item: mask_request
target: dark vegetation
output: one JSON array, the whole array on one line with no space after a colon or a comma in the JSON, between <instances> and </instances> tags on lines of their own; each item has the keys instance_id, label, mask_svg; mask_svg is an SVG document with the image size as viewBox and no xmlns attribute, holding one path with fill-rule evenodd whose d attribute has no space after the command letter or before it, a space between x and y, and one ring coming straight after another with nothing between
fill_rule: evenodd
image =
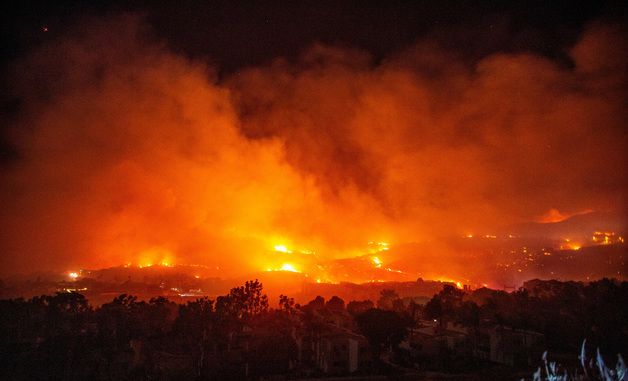
<instances>
[{"instance_id":1,"label":"dark vegetation","mask_svg":"<svg viewBox=\"0 0 628 381\"><path fill-rule=\"evenodd\" d=\"M486 322L543 333L546 338L546 344L550 350L578 353L583 338L587 338L590 345L611 353L626 352L628 341L628 281L620 283L607 279L586 284L579 282L533 281L526 282L525 286L511 293L481 289L467 296L462 291L446 285L443 291L433 297L425 306L424 313L427 318L435 318L444 321L453 321L466 326L477 326Z\"/></svg>"},{"instance_id":2,"label":"dark vegetation","mask_svg":"<svg viewBox=\"0 0 628 381\"><path fill-rule=\"evenodd\" d=\"M277 308L271 308L259 281L251 281L214 300L203 298L178 305L160 296L143 302L131 295L121 295L97 308L92 307L84 296L78 293L67 293L24 299L0 300L0 380L132 380L169 379L214 380L245 379L256 380L279 375L290 378L348 374L341 364L334 368L321 361L325 343L333 343L334 338L349 337L357 343L365 342L356 353L360 355L357 369L348 368L353 374L398 373L434 370L445 372L478 372L491 364L470 357L463 367L456 366L462 355L447 350L439 354L442 361L434 361L400 343L410 340L413 330L431 322L444 331L453 323L473 332L484 327L505 326L544 334L546 347L553 353L579 354L581 341L585 337L591 348L599 347L603 354L627 353L628 333L628 283L605 280L585 284L573 282L527 282L525 287L512 293L481 289L469 294L447 285L425 305L416 304L412 298L399 298L394 291L385 290L378 301L351 301L346 306L342 299L334 297L326 302L321 296L302 306L282 295Z\"/></svg>"}]
</instances>

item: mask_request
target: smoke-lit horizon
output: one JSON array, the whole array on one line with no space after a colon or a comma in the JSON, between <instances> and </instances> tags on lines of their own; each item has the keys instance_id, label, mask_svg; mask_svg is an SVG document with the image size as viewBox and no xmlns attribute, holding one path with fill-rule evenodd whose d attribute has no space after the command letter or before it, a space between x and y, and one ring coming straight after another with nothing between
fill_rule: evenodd
<instances>
[{"instance_id":1,"label":"smoke-lit horizon","mask_svg":"<svg viewBox=\"0 0 628 381\"><path fill-rule=\"evenodd\" d=\"M6 137L17 157L2 167L0 227L0 272L104 267L128 263L192 263L218 267L226 277L268 268L269 252L284 247L331 259L355 255L370 241L396 243L423 241L433 236L457 235L531 221L552 222L590 211L614 212L626 218L627 163L626 104L628 42L624 27L599 21L589 24L573 46L566 47L570 65L532 53L492 53L472 62L428 37L380 60L357 48L315 44L303 50L296 60L279 57L266 64L247 67L219 76L220 68L173 52L152 33L145 20L133 15L83 21L69 33L48 41L9 65L10 96L19 100L19 110L6 130ZM437 260L426 255L416 261Z\"/></svg>"}]
</instances>

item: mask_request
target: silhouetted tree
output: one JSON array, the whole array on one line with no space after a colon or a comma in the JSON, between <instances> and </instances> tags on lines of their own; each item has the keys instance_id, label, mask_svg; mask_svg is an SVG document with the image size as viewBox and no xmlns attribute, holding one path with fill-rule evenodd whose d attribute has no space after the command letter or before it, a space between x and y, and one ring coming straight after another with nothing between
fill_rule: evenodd
<instances>
[{"instance_id":1,"label":"silhouetted tree","mask_svg":"<svg viewBox=\"0 0 628 381\"><path fill-rule=\"evenodd\" d=\"M457 289L453 286L449 285L444 285L442 290L427 303L424 311L427 318L439 320L439 324L444 325L446 320L450 320L457 321L457 309L462 305L462 301L464 294L464 292Z\"/></svg>"},{"instance_id":2,"label":"silhouetted tree","mask_svg":"<svg viewBox=\"0 0 628 381\"><path fill-rule=\"evenodd\" d=\"M332 296L332 297L325 305L328 310L337 312L342 311L344 310L345 306L344 300L343 300L337 296Z\"/></svg>"},{"instance_id":3,"label":"silhouetted tree","mask_svg":"<svg viewBox=\"0 0 628 381\"><path fill-rule=\"evenodd\" d=\"M374 303L370 300L365 300L363 301L352 301L347 304L347 310L351 315L355 316L364 312L370 309L374 308Z\"/></svg>"},{"instance_id":4,"label":"silhouetted tree","mask_svg":"<svg viewBox=\"0 0 628 381\"><path fill-rule=\"evenodd\" d=\"M470 301L465 301L460 304L454 311L455 317L455 322L464 326L469 327L475 327L479 326L480 319L479 308L474 302Z\"/></svg>"},{"instance_id":5,"label":"silhouetted tree","mask_svg":"<svg viewBox=\"0 0 628 381\"><path fill-rule=\"evenodd\" d=\"M296 311L294 299L289 297L282 294L279 299L279 303L280 309L284 312L290 314L288 315L293 315Z\"/></svg>"},{"instance_id":6,"label":"silhouetted tree","mask_svg":"<svg viewBox=\"0 0 628 381\"><path fill-rule=\"evenodd\" d=\"M385 289L380 292L380 297L377 302L377 308L385 310L393 310L393 304L395 300L399 299L399 295L393 290L389 289Z\"/></svg>"},{"instance_id":7,"label":"silhouetted tree","mask_svg":"<svg viewBox=\"0 0 628 381\"><path fill-rule=\"evenodd\" d=\"M410 325L408 321L395 312L378 309L371 309L355 317L360 332L366 337L373 348L377 359L382 350L395 348L404 339L407 334L407 330Z\"/></svg>"},{"instance_id":8,"label":"silhouetted tree","mask_svg":"<svg viewBox=\"0 0 628 381\"><path fill-rule=\"evenodd\" d=\"M304 310L322 310L325 306L325 299L321 296L317 296L316 298L309 302L304 306L303 307Z\"/></svg>"},{"instance_id":9,"label":"silhouetted tree","mask_svg":"<svg viewBox=\"0 0 628 381\"><path fill-rule=\"evenodd\" d=\"M429 319L436 319L440 320L443 316L443 304L440 296L436 295L426 303L424 310L425 317Z\"/></svg>"}]
</instances>

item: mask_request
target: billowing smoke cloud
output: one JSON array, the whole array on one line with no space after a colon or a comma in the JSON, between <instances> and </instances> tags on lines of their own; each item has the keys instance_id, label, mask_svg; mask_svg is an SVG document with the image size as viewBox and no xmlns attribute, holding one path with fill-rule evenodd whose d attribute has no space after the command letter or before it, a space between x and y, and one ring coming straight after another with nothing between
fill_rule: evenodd
<instances>
[{"instance_id":1,"label":"billowing smoke cloud","mask_svg":"<svg viewBox=\"0 0 628 381\"><path fill-rule=\"evenodd\" d=\"M264 267L264 253L280 242L338 257L371 240L414 241L436 234L454 234L536 219L554 209L568 215L587 210L625 211L626 175L626 35L616 27L593 25L570 51L573 68L530 54L498 54L470 64L426 40L376 65L365 52L314 45L295 62L278 59L270 65L242 70L218 82L211 68L176 55L148 37L142 23L132 16L82 25L82 33L53 41L15 64L11 75L15 96L21 100L21 112L9 130L9 138L20 157L2 170L0 247L3 272L39 268L97 267L130 262L174 261L218 266L223 276Z\"/></svg>"},{"instance_id":2,"label":"billowing smoke cloud","mask_svg":"<svg viewBox=\"0 0 628 381\"><path fill-rule=\"evenodd\" d=\"M413 227L409 235L451 228L481 228L533 219L554 208L571 214L587 209L600 210L617 209L625 206L626 106L626 43L619 30L595 25L572 50L574 68L565 68L547 59L527 54L489 56L471 66L427 43L423 43L377 66L370 65L368 58L356 53L316 46L295 65L279 61L269 68L254 68L233 80L242 104L245 132L250 136L280 136L286 139L288 160L293 165L315 175L324 188L333 192L348 183L375 198L388 215L405 227Z\"/></svg>"}]
</instances>

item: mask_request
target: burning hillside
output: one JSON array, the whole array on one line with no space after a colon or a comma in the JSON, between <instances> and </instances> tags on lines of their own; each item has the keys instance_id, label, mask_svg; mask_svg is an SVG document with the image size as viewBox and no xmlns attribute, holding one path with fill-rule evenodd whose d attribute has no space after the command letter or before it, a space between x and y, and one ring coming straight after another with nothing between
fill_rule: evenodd
<instances>
[{"instance_id":1,"label":"burning hillside","mask_svg":"<svg viewBox=\"0 0 628 381\"><path fill-rule=\"evenodd\" d=\"M420 40L403 51L377 61L364 51L320 45L311 46L294 60L277 59L265 65L243 68L236 73L218 74L219 69L172 52L153 39L141 18L127 16L82 21L69 33L55 36L10 65L10 95L19 102L5 135L16 156L2 167L0 226L1 271L6 274L41 269L101 268L126 263L135 266L198 264L206 267L212 276L235 277L258 272L292 272L322 282L416 279L417 275L465 280L466 256L432 239L481 231L491 236L491 228L536 220L546 214L551 221L591 210L624 212L626 188L625 85L626 34L614 25L592 25L569 50L571 67L534 54L501 53L470 61L430 40ZM429 248L404 256L393 255L393 247L408 242L429 242ZM491 259L475 256L473 266L482 269Z\"/></svg>"}]
</instances>

